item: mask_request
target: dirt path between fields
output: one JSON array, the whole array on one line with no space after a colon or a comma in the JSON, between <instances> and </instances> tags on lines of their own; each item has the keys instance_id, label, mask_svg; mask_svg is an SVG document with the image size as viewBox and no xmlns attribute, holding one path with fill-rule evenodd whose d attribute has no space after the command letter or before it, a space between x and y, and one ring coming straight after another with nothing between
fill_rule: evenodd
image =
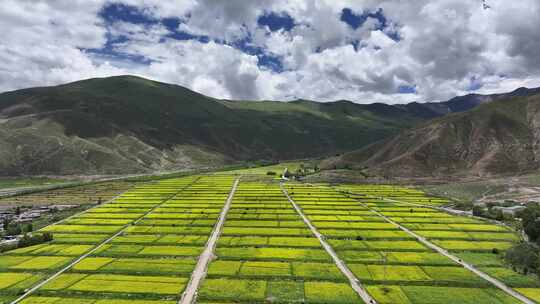
<instances>
[{"instance_id":1,"label":"dirt path between fields","mask_svg":"<svg viewBox=\"0 0 540 304\"><path fill-rule=\"evenodd\" d=\"M219 217L218 221L214 227L211 236L207 242L206 246L203 252L199 257L199 259L188 284L178 303L181 304L190 304L195 302L198 294L198 289L202 281L206 276L209 264L215 256L214 251L223 228L227 215L232 203L233 198L239 183L241 179L236 179L234 183L224 206Z\"/></svg>"},{"instance_id":2,"label":"dirt path between fields","mask_svg":"<svg viewBox=\"0 0 540 304\"><path fill-rule=\"evenodd\" d=\"M360 204L386 221L396 226L403 231L407 233L415 238L420 242L429 248L430 248L443 255L472 272L478 276L489 282L506 293L524 303L530 304L534 304L535 302L529 299L495 278L481 271L475 267L471 264L465 262L458 257L453 255L446 250L432 243L425 238L419 235L389 218L378 211L359 201L359 205Z\"/></svg>"},{"instance_id":3,"label":"dirt path between fields","mask_svg":"<svg viewBox=\"0 0 540 304\"><path fill-rule=\"evenodd\" d=\"M352 287L355 291L362 299L365 303L372 304L378 303L371 296L352 272L346 265L339 257L330 245L326 241L324 236L318 232L316 228L307 217L302 210L289 195L287 190L284 187L282 183L280 183L280 187L284 195L285 195L296 211L301 217L305 223L317 238L323 247L332 258L336 265L340 270L348 279Z\"/></svg>"},{"instance_id":4,"label":"dirt path between fields","mask_svg":"<svg viewBox=\"0 0 540 304\"><path fill-rule=\"evenodd\" d=\"M11 304L15 304L19 303L41 287L53 280L62 274L70 269L81 261L112 241L112 240L121 235L131 226L136 224L142 220L145 217L150 214L169 200L189 187L198 181L199 177L193 180L193 181L171 195L164 199L158 204L131 223L126 225L119 231L112 236L98 244L92 249L88 252L84 254L54 274L25 292L25 293L10 303ZM90 210L94 208L88 209Z\"/></svg>"}]
</instances>

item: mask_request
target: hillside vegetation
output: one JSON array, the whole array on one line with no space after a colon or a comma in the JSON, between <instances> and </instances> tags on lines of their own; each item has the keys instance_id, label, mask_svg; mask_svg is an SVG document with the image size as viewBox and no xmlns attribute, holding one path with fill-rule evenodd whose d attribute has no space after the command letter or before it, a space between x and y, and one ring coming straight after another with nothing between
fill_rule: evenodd
<instances>
[{"instance_id":1,"label":"hillside vegetation","mask_svg":"<svg viewBox=\"0 0 540 304\"><path fill-rule=\"evenodd\" d=\"M420 118L403 109L385 105L360 105L345 101L323 104L307 101L299 101L290 103L233 101L215 100L179 86L156 82L132 76L122 76L87 80L54 87L34 88L0 94L0 175L36 174L96 174L144 172L219 165L230 162L261 159L291 159L331 154L359 148L393 134L420 121Z\"/></svg>"},{"instance_id":2,"label":"hillside vegetation","mask_svg":"<svg viewBox=\"0 0 540 304\"><path fill-rule=\"evenodd\" d=\"M524 96L536 93L537 89L520 89L508 94L490 95L467 95L441 103L413 103L405 105L361 104L345 101L324 103L302 100L288 102L272 101L243 101L217 100L197 93L180 86L163 83L132 76L119 76L85 80L53 87L32 88L0 94L0 175L8 176L46 174L62 175L69 174L126 174L221 166L228 163L258 160L286 160L315 157L325 157L362 148L387 138L427 120L451 113L469 110L479 105L510 96ZM402 147L393 154L404 152Z\"/></svg>"},{"instance_id":3,"label":"hillside vegetation","mask_svg":"<svg viewBox=\"0 0 540 304\"><path fill-rule=\"evenodd\" d=\"M527 97L511 97L482 105L468 112L453 114L429 121L387 140L375 144L363 149L324 161L324 167L329 168L335 167L368 168L370 172L388 176L455 175L470 175L483 176L493 174L513 174L534 171L539 168L540 138L540 94Z\"/></svg>"}]
</instances>

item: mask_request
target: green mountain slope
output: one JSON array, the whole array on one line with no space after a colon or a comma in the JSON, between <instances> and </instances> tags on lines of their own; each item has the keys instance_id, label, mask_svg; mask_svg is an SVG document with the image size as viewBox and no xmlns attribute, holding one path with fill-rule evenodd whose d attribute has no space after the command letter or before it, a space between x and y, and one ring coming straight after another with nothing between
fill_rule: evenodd
<instances>
[{"instance_id":1,"label":"green mountain slope","mask_svg":"<svg viewBox=\"0 0 540 304\"><path fill-rule=\"evenodd\" d=\"M179 86L156 82L132 76L121 76L86 80L54 87L34 88L0 94L0 175L34 174L90 174L143 172L215 165L242 160L269 159L290 159L325 155L360 148L414 125L424 119L402 108L380 104L360 105L345 101L324 104L308 101L282 102L259 102L215 100Z\"/></svg>"},{"instance_id":2,"label":"green mountain slope","mask_svg":"<svg viewBox=\"0 0 540 304\"><path fill-rule=\"evenodd\" d=\"M540 94L527 97L510 97L481 105L471 111L449 115L429 121L409 130L403 131L399 135L354 152L347 153L343 156L326 160L323 165L328 168L346 166L360 168L367 167L373 172L389 176L419 176L455 174L474 175L523 173L540 169Z\"/></svg>"}]
</instances>

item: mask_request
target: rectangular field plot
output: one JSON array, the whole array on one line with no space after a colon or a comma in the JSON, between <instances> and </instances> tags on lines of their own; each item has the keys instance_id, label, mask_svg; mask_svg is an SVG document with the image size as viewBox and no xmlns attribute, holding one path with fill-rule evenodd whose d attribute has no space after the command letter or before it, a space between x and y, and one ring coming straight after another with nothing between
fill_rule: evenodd
<instances>
[{"instance_id":1,"label":"rectangular field plot","mask_svg":"<svg viewBox=\"0 0 540 304\"><path fill-rule=\"evenodd\" d=\"M0 275L0 292L4 293L7 292L18 292L28 288L32 286L41 280L45 277L43 274L38 274L22 272L2 272Z\"/></svg>"},{"instance_id":2,"label":"rectangular field plot","mask_svg":"<svg viewBox=\"0 0 540 304\"><path fill-rule=\"evenodd\" d=\"M39 296L38 296L32 296L20 302L22 304L175 304L177 301L163 300L151 300L119 299L88 298L86 297L82 298L68 297Z\"/></svg>"},{"instance_id":3,"label":"rectangular field plot","mask_svg":"<svg viewBox=\"0 0 540 304\"><path fill-rule=\"evenodd\" d=\"M132 245L111 245L107 244L102 247L94 253L94 255L101 256L121 257L122 256L138 257L151 256L198 256L202 250L202 247L175 246L154 246Z\"/></svg>"},{"instance_id":4,"label":"rectangular field plot","mask_svg":"<svg viewBox=\"0 0 540 304\"><path fill-rule=\"evenodd\" d=\"M505 265L504 257L498 254L490 253L466 252L456 252L455 255L473 265L479 267L483 266L488 267L501 267Z\"/></svg>"},{"instance_id":5,"label":"rectangular field plot","mask_svg":"<svg viewBox=\"0 0 540 304\"><path fill-rule=\"evenodd\" d=\"M334 240L329 240L329 242L335 250L352 250L379 251L432 251L421 243L417 241L402 241L398 240L390 241L389 240L383 241L377 241L341 240L336 239Z\"/></svg>"},{"instance_id":6,"label":"rectangular field plot","mask_svg":"<svg viewBox=\"0 0 540 304\"><path fill-rule=\"evenodd\" d=\"M71 219L63 222L64 224L71 225L120 225L120 226L128 224L132 222L132 220L130 219L102 219L104 218L98 219L90 219L86 218L84 219L74 218L76 219Z\"/></svg>"},{"instance_id":7,"label":"rectangular field plot","mask_svg":"<svg viewBox=\"0 0 540 304\"><path fill-rule=\"evenodd\" d=\"M213 301L233 301L236 303L262 303L266 302L287 303L303 302L306 303L333 303L337 304L360 303L361 301L359 297L353 290L348 283L324 282L319 281L315 282L289 281L285 280L281 281L248 280L230 279L208 279L204 281L199 291L199 296L201 300L206 302Z\"/></svg>"},{"instance_id":8,"label":"rectangular field plot","mask_svg":"<svg viewBox=\"0 0 540 304\"><path fill-rule=\"evenodd\" d=\"M267 236L307 236L311 235L311 231L307 228L276 228L272 229L259 227L229 227L225 226L223 230L223 235L230 236L256 235Z\"/></svg>"},{"instance_id":9,"label":"rectangular field plot","mask_svg":"<svg viewBox=\"0 0 540 304\"><path fill-rule=\"evenodd\" d=\"M518 287L522 288L527 287L531 287L540 288L540 282L535 275L524 275L516 272L511 269L502 267L480 267L480 270L494 277L503 282L509 286L514 287Z\"/></svg>"},{"instance_id":10,"label":"rectangular field plot","mask_svg":"<svg viewBox=\"0 0 540 304\"><path fill-rule=\"evenodd\" d=\"M523 295L534 301L539 302L540 302L540 288L513 288Z\"/></svg>"},{"instance_id":11,"label":"rectangular field plot","mask_svg":"<svg viewBox=\"0 0 540 304\"><path fill-rule=\"evenodd\" d=\"M454 262L442 255L434 252L405 252L401 251L397 252L368 251L348 250L342 250L337 252L340 257L345 261L351 263L380 264L411 265L455 265Z\"/></svg>"},{"instance_id":12,"label":"rectangular field plot","mask_svg":"<svg viewBox=\"0 0 540 304\"><path fill-rule=\"evenodd\" d=\"M379 185L375 186L371 185L340 185L335 189L353 194L360 195L363 197L367 197L394 199L405 202L421 204L422 205L439 206L450 203L447 199L435 197L429 197L421 190L389 185Z\"/></svg>"},{"instance_id":13,"label":"rectangular field plot","mask_svg":"<svg viewBox=\"0 0 540 304\"><path fill-rule=\"evenodd\" d=\"M179 245L196 246L200 246L205 245L208 237L203 235L156 235L134 234L125 234L114 238L111 242L111 244L130 244L153 245Z\"/></svg>"},{"instance_id":14,"label":"rectangular field plot","mask_svg":"<svg viewBox=\"0 0 540 304\"><path fill-rule=\"evenodd\" d=\"M391 230L371 230L339 229L318 229L322 234L330 238L345 239L377 240L401 240L414 239L414 237L401 230L397 229Z\"/></svg>"},{"instance_id":15,"label":"rectangular field plot","mask_svg":"<svg viewBox=\"0 0 540 304\"><path fill-rule=\"evenodd\" d=\"M46 255L71 256L79 256L87 252L93 248L93 245L85 245L63 244L49 244L45 243L45 244L36 245L11 251L5 254L8 255L37 255L41 256Z\"/></svg>"},{"instance_id":16,"label":"rectangular field plot","mask_svg":"<svg viewBox=\"0 0 540 304\"><path fill-rule=\"evenodd\" d=\"M320 242L316 238L310 237L299 237L289 236L285 237L275 236L228 236L221 236L217 244L226 247L242 247L259 246L263 245L269 247L288 247L297 248L295 247L303 248L303 247L320 249L321 247Z\"/></svg>"},{"instance_id":17,"label":"rectangular field plot","mask_svg":"<svg viewBox=\"0 0 540 304\"><path fill-rule=\"evenodd\" d=\"M458 224L446 223L442 224L436 223L418 223L414 224L408 223L403 223L403 226L412 230L439 230L446 231L450 230L461 231L494 232L506 232L509 230L499 226L488 224Z\"/></svg>"},{"instance_id":18,"label":"rectangular field plot","mask_svg":"<svg viewBox=\"0 0 540 304\"><path fill-rule=\"evenodd\" d=\"M149 274L161 275L166 274L180 274L189 275L192 271L196 263L196 259L192 258L186 258L182 259L174 258L159 258L151 259L129 258L88 257L84 259L72 268L76 272L95 272L126 273Z\"/></svg>"},{"instance_id":19,"label":"rectangular field plot","mask_svg":"<svg viewBox=\"0 0 540 304\"><path fill-rule=\"evenodd\" d=\"M59 233L77 233L90 234L94 233L101 234L113 234L118 231L122 229L122 226L98 225L69 225L60 224L56 225L48 226L40 231L46 232Z\"/></svg>"},{"instance_id":20,"label":"rectangular field plot","mask_svg":"<svg viewBox=\"0 0 540 304\"><path fill-rule=\"evenodd\" d=\"M149 226L139 225L137 226L132 226L127 228L126 232L134 234L169 234L192 235L209 235L212 230L212 227L202 227L180 226Z\"/></svg>"},{"instance_id":21,"label":"rectangular field plot","mask_svg":"<svg viewBox=\"0 0 540 304\"><path fill-rule=\"evenodd\" d=\"M368 285L367 290L375 299L378 303L385 304L431 304L435 303L439 304L467 304L490 303L497 304L516 304L520 302L501 291L493 288L476 288L454 287L420 286L375 285Z\"/></svg>"},{"instance_id":22,"label":"rectangular field plot","mask_svg":"<svg viewBox=\"0 0 540 304\"><path fill-rule=\"evenodd\" d=\"M455 240L478 241L499 241L514 241L518 240L517 234L513 233L499 232L495 233L483 232L473 232L451 231L437 231L422 230L418 231L414 231L418 234L427 238L435 240Z\"/></svg>"},{"instance_id":23,"label":"rectangular field plot","mask_svg":"<svg viewBox=\"0 0 540 304\"><path fill-rule=\"evenodd\" d=\"M55 233L52 243L67 243L88 244L92 244L99 243L107 239L111 235L105 234L80 234L60 233Z\"/></svg>"},{"instance_id":24,"label":"rectangular field plot","mask_svg":"<svg viewBox=\"0 0 540 304\"><path fill-rule=\"evenodd\" d=\"M479 241L472 242L468 241L438 240L433 240L433 244L434 243L450 251L469 251L476 252L487 251L491 251L495 249L502 251L506 250L513 246L513 243L509 242L501 242Z\"/></svg>"},{"instance_id":25,"label":"rectangular field plot","mask_svg":"<svg viewBox=\"0 0 540 304\"><path fill-rule=\"evenodd\" d=\"M170 213L162 212L164 208L157 208L153 213L146 216L146 219L164 219L177 220L200 219L217 219L220 213L193 213L187 212L188 210L182 209L183 212Z\"/></svg>"},{"instance_id":26,"label":"rectangular field plot","mask_svg":"<svg viewBox=\"0 0 540 304\"><path fill-rule=\"evenodd\" d=\"M490 287L489 283L471 272L460 266L417 266L395 265L351 264L348 266L359 279L367 284L385 283L403 285L423 285L427 286L434 285L448 285L458 287L479 287L483 286Z\"/></svg>"},{"instance_id":27,"label":"rectangular field plot","mask_svg":"<svg viewBox=\"0 0 540 304\"><path fill-rule=\"evenodd\" d=\"M475 219L465 217L449 216L432 218L432 217L405 216L404 216L389 216L389 218L397 222L404 223L431 223L458 224L472 224L485 223Z\"/></svg>"},{"instance_id":28,"label":"rectangular field plot","mask_svg":"<svg viewBox=\"0 0 540 304\"><path fill-rule=\"evenodd\" d=\"M115 293L132 293L176 295L183 289L188 279L181 277L145 276L119 275L107 274L81 274L73 273L71 274L65 274L61 275L42 287L42 291L67 291L90 292Z\"/></svg>"},{"instance_id":29,"label":"rectangular field plot","mask_svg":"<svg viewBox=\"0 0 540 304\"><path fill-rule=\"evenodd\" d=\"M0 303L5 304L11 303L11 302L17 298L17 296L15 295L5 295L0 293Z\"/></svg>"},{"instance_id":30,"label":"rectangular field plot","mask_svg":"<svg viewBox=\"0 0 540 304\"><path fill-rule=\"evenodd\" d=\"M280 278L300 280L321 280L342 281L346 280L335 264L331 262L326 263L308 262L264 261L254 261L244 260L238 261L220 260L211 264L208 273L209 277L221 277L225 276L239 278L254 278L263 279Z\"/></svg>"},{"instance_id":31,"label":"rectangular field plot","mask_svg":"<svg viewBox=\"0 0 540 304\"><path fill-rule=\"evenodd\" d=\"M51 256L2 256L0 260L0 270L20 270L39 271L53 271L65 265L74 258L73 257Z\"/></svg>"},{"instance_id":32,"label":"rectangular field plot","mask_svg":"<svg viewBox=\"0 0 540 304\"><path fill-rule=\"evenodd\" d=\"M131 219L133 220L139 218L144 213L86 213L79 215L75 218L80 219Z\"/></svg>"}]
</instances>

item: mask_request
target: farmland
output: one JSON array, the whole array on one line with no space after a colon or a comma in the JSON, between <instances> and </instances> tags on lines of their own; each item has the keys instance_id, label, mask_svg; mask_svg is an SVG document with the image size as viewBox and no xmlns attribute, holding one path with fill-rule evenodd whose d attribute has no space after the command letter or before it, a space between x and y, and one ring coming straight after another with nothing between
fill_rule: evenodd
<instances>
[{"instance_id":1,"label":"farmland","mask_svg":"<svg viewBox=\"0 0 540 304\"><path fill-rule=\"evenodd\" d=\"M57 184L62 183L67 181L60 179L51 178L43 177L36 177L34 178L0 178L0 189L24 187L29 187L49 185Z\"/></svg>"},{"instance_id":2,"label":"farmland","mask_svg":"<svg viewBox=\"0 0 540 304\"><path fill-rule=\"evenodd\" d=\"M94 204L100 200L106 201L127 190L133 186L133 183L120 181L115 181L113 182L106 182L95 184L50 190L27 195L4 198L0 199L0 205L5 206L36 206L64 204L83 205Z\"/></svg>"},{"instance_id":3,"label":"farmland","mask_svg":"<svg viewBox=\"0 0 540 304\"><path fill-rule=\"evenodd\" d=\"M380 303L522 303L519 299L437 250L433 246L472 265L479 271L497 280L532 303L539 299L540 285L536 278L519 274L506 267L500 255L520 238L510 229L474 218L451 215L436 208L446 203L445 199L429 197L417 190L391 186L306 184L291 182L282 184L273 176L266 176L267 168L262 169L168 179L133 185L110 202L100 205L39 231L55 234L52 242L9 251L0 256L0 303L130 303L139 304L184 303L187 288L195 288L196 303L361 303L367 299ZM200 266L204 272L200 281L192 281ZM209 249L212 257L206 262L203 253Z\"/></svg>"},{"instance_id":4,"label":"farmland","mask_svg":"<svg viewBox=\"0 0 540 304\"><path fill-rule=\"evenodd\" d=\"M241 183L235 195L221 238L216 249L217 259L210 264L207 279L200 288L200 301L242 301L248 303L271 301L281 303L299 302L322 303L356 303L360 300L331 259L288 202L277 184Z\"/></svg>"}]
</instances>

